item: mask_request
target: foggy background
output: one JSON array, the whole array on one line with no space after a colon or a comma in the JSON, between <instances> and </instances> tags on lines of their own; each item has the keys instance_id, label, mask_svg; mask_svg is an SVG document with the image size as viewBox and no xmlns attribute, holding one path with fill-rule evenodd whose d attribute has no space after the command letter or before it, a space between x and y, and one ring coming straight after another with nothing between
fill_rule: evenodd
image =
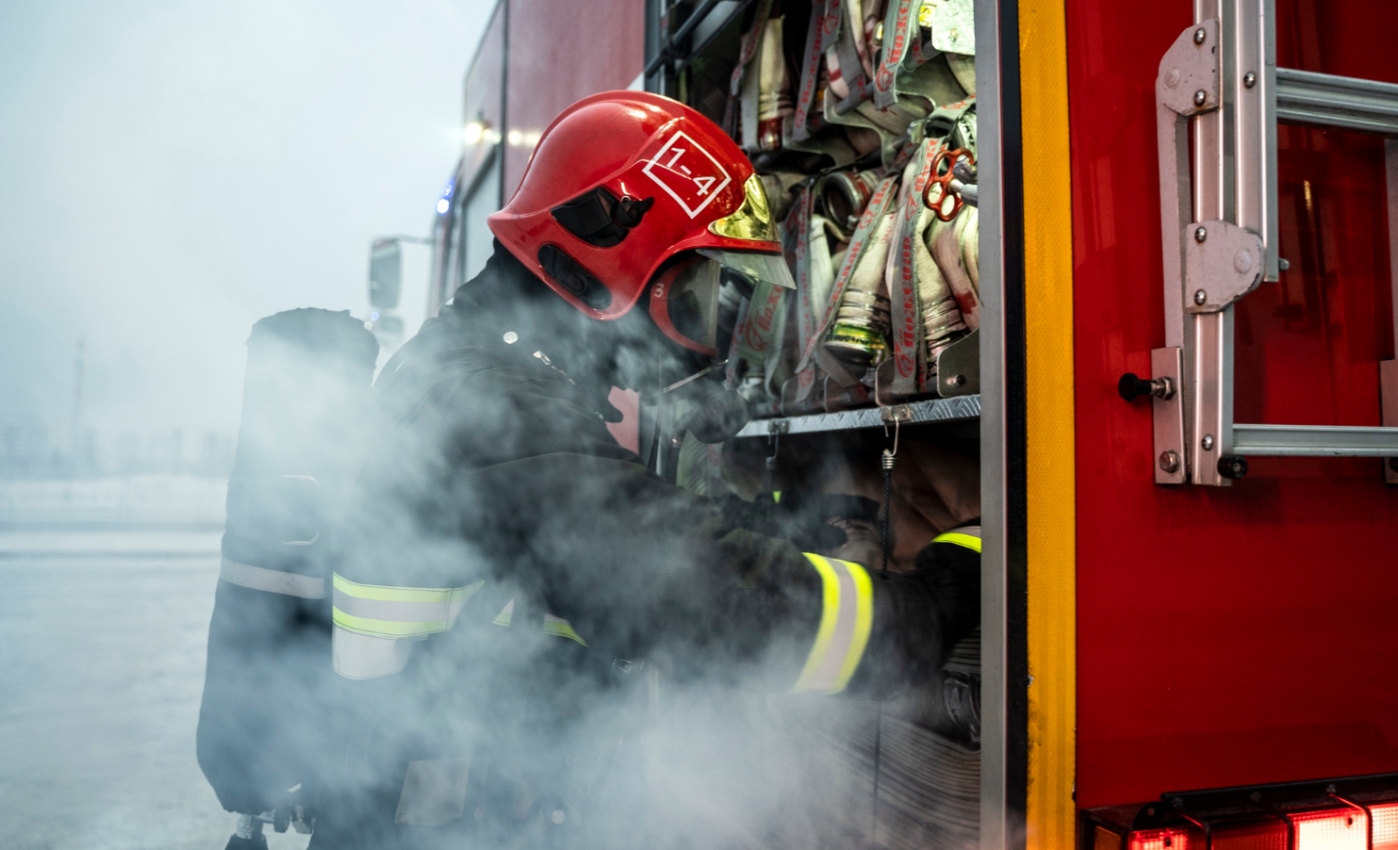
<instances>
[{"instance_id":1,"label":"foggy background","mask_svg":"<svg viewBox=\"0 0 1398 850\"><path fill-rule=\"evenodd\" d=\"M253 0L246 2L0 2L0 371L0 475L42 476L134 471L226 473L237 425L244 339L256 318L297 306L366 311L365 284L370 239L379 234L427 235L439 194L461 150L461 82L492 4L465 0L420 0L391 4ZM407 245L404 307L422 309L411 285L426 277L426 246ZM81 342L84 362L79 401L76 362Z\"/></svg>"},{"instance_id":2,"label":"foggy background","mask_svg":"<svg viewBox=\"0 0 1398 850\"><path fill-rule=\"evenodd\" d=\"M371 238L391 234L427 235L439 195L461 151L461 83L492 4L467 0L412 0L391 4L337 2L0 2L0 584L0 846L25 850L223 847L233 827L195 762L194 736L218 566L225 486L237 431L246 340L253 321L277 311L308 305L367 314L366 277ZM403 314L410 334L424 312L428 248L405 244ZM306 837L268 832L272 848L305 847Z\"/></svg>"}]
</instances>

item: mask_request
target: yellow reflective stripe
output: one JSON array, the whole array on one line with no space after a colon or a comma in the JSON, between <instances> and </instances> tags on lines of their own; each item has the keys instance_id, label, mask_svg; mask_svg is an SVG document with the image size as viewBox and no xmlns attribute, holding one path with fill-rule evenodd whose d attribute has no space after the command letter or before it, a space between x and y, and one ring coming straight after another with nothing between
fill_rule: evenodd
<instances>
[{"instance_id":1,"label":"yellow reflective stripe","mask_svg":"<svg viewBox=\"0 0 1398 850\"><path fill-rule=\"evenodd\" d=\"M492 621L493 625L505 627L507 628L511 626L515 600L512 597L508 602Z\"/></svg>"},{"instance_id":2,"label":"yellow reflective stripe","mask_svg":"<svg viewBox=\"0 0 1398 850\"><path fill-rule=\"evenodd\" d=\"M451 601L468 595L483 584L482 582L455 588L433 588L399 587L364 584L354 582L336 573L333 577L333 588L348 595L358 598L385 601L410 602L436 602Z\"/></svg>"},{"instance_id":3,"label":"yellow reflective stripe","mask_svg":"<svg viewBox=\"0 0 1398 850\"><path fill-rule=\"evenodd\" d=\"M972 550L979 554L983 551L981 538L967 534L953 531L944 533L934 538L932 543L948 543Z\"/></svg>"},{"instance_id":4,"label":"yellow reflective stripe","mask_svg":"<svg viewBox=\"0 0 1398 850\"><path fill-rule=\"evenodd\" d=\"M833 568L825 558L809 553L804 553L816 569L822 579L823 595L822 613L815 642L793 690L799 692L813 690L816 676L824 660L834 633L839 611L841 594L838 580Z\"/></svg>"},{"instance_id":5,"label":"yellow reflective stripe","mask_svg":"<svg viewBox=\"0 0 1398 850\"><path fill-rule=\"evenodd\" d=\"M844 690L857 669L868 642L873 620L873 594L872 583L866 570L856 563L804 553L822 579L823 604L821 618L811 651L793 689L797 692L814 692L833 694Z\"/></svg>"},{"instance_id":6,"label":"yellow reflective stripe","mask_svg":"<svg viewBox=\"0 0 1398 850\"><path fill-rule=\"evenodd\" d=\"M443 620L416 622L405 622L375 619L350 615L335 607L333 611L333 620L334 624L350 631L368 635L390 637L407 637L425 635L445 631L450 627L450 621Z\"/></svg>"},{"instance_id":7,"label":"yellow reflective stripe","mask_svg":"<svg viewBox=\"0 0 1398 850\"><path fill-rule=\"evenodd\" d=\"M332 579L333 589L332 615L334 623L344 629L362 634L383 637L403 637L422 636L450 629L466 600L484 585L483 581L456 588L410 588L362 584L335 574Z\"/></svg>"},{"instance_id":8,"label":"yellow reflective stripe","mask_svg":"<svg viewBox=\"0 0 1398 850\"><path fill-rule=\"evenodd\" d=\"M587 646L586 642L573 628L567 620L546 614L543 623L543 631L547 634L570 639L583 646Z\"/></svg>"}]
</instances>

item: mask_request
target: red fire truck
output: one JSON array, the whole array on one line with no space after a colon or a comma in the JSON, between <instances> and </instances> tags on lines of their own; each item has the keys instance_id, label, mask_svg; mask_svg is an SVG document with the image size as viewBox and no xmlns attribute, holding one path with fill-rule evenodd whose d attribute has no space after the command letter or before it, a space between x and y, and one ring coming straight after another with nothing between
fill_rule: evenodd
<instances>
[{"instance_id":1,"label":"red fire truck","mask_svg":"<svg viewBox=\"0 0 1398 850\"><path fill-rule=\"evenodd\" d=\"M897 291L863 314L867 356L849 382L800 362L802 344L827 345L832 338L789 333L786 384L761 374L760 416L713 463L771 462L778 485L880 494L880 455L896 435L903 445L887 511L898 528L897 564L943 527L979 514L984 532L980 645L957 648L974 697L975 734L958 741L919 737L887 709L873 715L872 758L834 759L856 787L828 812L857 840L891 847L1098 848L1398 848L1398 367L1394 352L1398 228L1398 13L1375 0L1171 0L1147 4L1069 0L501 0L464 82L464 153L436 216L432 310L481 267L492 246L485 219L515 188L541 131L564 106L594 91L642 86L687 101L735 132L762 174L775 205L820 216L837 276L850 255L839 234L875 217L839 207L835 182L913 181L937 216L966 204L977 220L958 232L961 262L979 271L972 295L953 291L963 325L933 350L928 301L919 302L915 375L900 386ZM664 474L684 465L660 447L643 409L632 440ZM779 306L799 326L800 300ZM805 257L813 230L795 234Z\"/></svg>"}]
</instances>

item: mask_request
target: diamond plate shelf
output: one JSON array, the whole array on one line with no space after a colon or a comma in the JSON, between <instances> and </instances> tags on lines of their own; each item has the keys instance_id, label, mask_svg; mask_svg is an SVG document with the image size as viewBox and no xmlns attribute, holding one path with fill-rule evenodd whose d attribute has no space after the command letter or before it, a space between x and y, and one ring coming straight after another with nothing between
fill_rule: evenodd
<instances>
[{"instance_id":1,"label":"diamond plate shelf","mask_svg":"<svg viewBox=\"0 0 1398 850\"><path fill-rule=\"evenodd\" d=\"M880 428L897 420L907 425L975 419L980 416L981 403L979 394L940 399L931 399L885 408L864 408L837 412L755 420L750 422L737 434L737 438L766 437L773 434L796 434Z\"/></svg>"}]
</instances>

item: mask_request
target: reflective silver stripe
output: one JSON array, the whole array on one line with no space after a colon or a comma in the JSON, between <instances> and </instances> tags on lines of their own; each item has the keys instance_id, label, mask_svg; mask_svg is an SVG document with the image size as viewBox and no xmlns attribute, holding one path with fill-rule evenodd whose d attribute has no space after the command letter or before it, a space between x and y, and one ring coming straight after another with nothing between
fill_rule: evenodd
<instances>
[{"instance_id":1,"label":"reflective silver stripe","mask_svg":"<svg viewBox=\"0 0 1398 850\"><path fill-rule=\"evenodd\" d=\"M395 817L395 823L426 826L439 826L462 816L465 808L470 765L470 759L436 759L409 762L405 776Z\"/></svg>"},{"instance_id":2,"label":"reflective silver stripe","mask_svg":"<svg viewBox=\"0 0 1398 850\"><path fill-rule=\"evenodd\" d=\"M467 600L485 584L482 580L462 587L446 588L424 588L361 584L336 573L333 577L333 622L342 628L368 635L388 638L420 636L449 630Z\"/></svg>"},{"instance_id":3,"label":"reflective silver stripe","mask_svg":"<svg viewBox=\"0 0 1398 850\"><path fill-rule=\"evenodd\" d=\"M821 577L823 601L822 616L811 652L793 690L799 692L838 693L844 689L857 668L867 644L872 625L873 605L872 584L865 569L856 563L804 553Z\"/></svg>"},{"instance_id":4,"label":"reflective silver stripe","mask_svg":"<svg viewBox=\"0 0 1398 850\"><path fill-rule=\"evenodd\" d=\"M349 615L380 620L412 622L453 621L459 613L467 598L464 594L453 599L429 602L395 601L354 597L337 588L333 592L333 604L336 609Z\"/></svg>"},{"instance_id":5,"label":"reflective silver stripe","mask_svg":"<svg viewBox=\"0 0 1398 850\"><path fill-rule=\"evenodd\" d=\"M344 678L356 680L371 679L393 675L404 670L411 656L414 643L423 640L424 636L404 637L382 637L354 632L336 625L332 632L332 662L334 671Z\"/></svg>"},{"instance_id":6,"label":"reflective silver stripe","mask_svg":"<svg viewBox=\"0 0 1398 850\"><path fill-rule=\"evenodd\" d=\"M325 579L258 567L237 562L225 557L221 559L220 578L232 584L247 588L272 593L310 599L325 598Z\"/></svg>"}]
</instances>

